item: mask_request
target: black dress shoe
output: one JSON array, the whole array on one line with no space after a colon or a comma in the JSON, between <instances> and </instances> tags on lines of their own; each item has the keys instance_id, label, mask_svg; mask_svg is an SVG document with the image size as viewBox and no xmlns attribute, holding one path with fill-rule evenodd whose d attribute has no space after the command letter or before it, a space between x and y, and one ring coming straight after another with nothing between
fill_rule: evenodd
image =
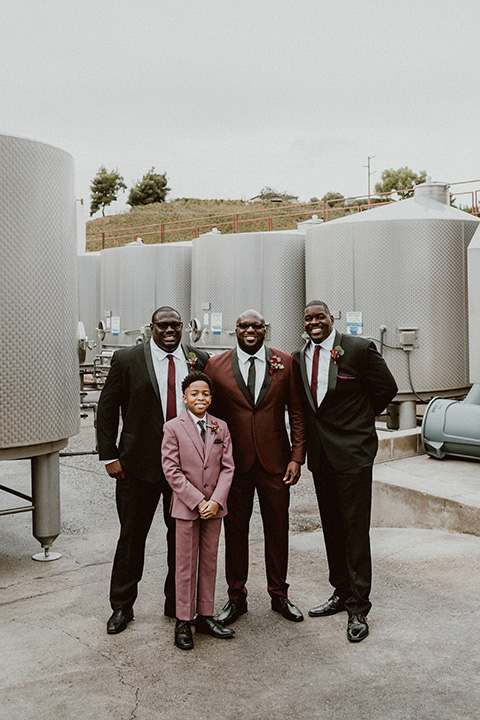
<instances>
[{"instance_id":1,"label":"black dress shoe","mask_svg":"<svg viewBox=\"0 0 480 720\"><path fill-rule=\"evenodd\" d=\"M272 610L282 614L285 619L297 622L303 621L304 619L303 615L299 609L286 597L275 595L271 600L271 604Z\"/></svg>"},{"instance_id":2,"label":"black dress shoe","mask_svg":"<svg viewBox=\"0 0 480 720\"><path fill-rule=\"evenodd\" d=\"M221 625L225 626L230 624L237 620L240 616L248 611L247 601L245 600L239 602L229 599L221 611L215 619Z\"/></svg>"},{"instance_id":3,"label":"black dress shoe","mask_svg":"<svg viewBox=\"0 0 480 720\"><path fill-rule=\"evenodd\" d=\"M189 621L182 621L177 619L175 630L174 642L177 647L183 650L187 650L192 649L194 645L190 623Z\"/></svg>"},{"instance_id":4,"label":"black dress shoe","mask_svg":"<svg viewBox=\"0 0 480 720\"><path fill-rule=\"evenodd\" d=\"M332 615L345 610L345 605L343 600L338 596L334 594L323 604L315 608L311 609L308 613L310 617L320 617Z\"/></svg>"},{"instance_id":5,"label":"black dress shoe","mask_svg":"<svg viewBox=\"0 0 480 720\"><path fill-rule=\"evenodd\" d=\"M212 617L198 615L195 624L195 629L197 633L203 633L219 639L227 639L232 637L236 633L233 629L224 627Z\"/></svg>"},{"instance_id":6,"label":"black dress shoe","mask_svg":"<svg viewBox=\"0 0 480 720\"><path fill-rule=\"evenodd\" d=\"M167 617L172 618L176 617L176 610L175 601L170 599L166 599L165 601L164 608L164 615Z\"/></svg>"},{"instance_id":7,"label":"black dress shoe","mask_svg":"<svg viewBox=\"0 0 480 720\"><path fill-rule=\"evenodd\" d=\"M131 609L126 611L122 610L115 610L109 619L107 623L107 634L116 634L121 632L126 629L128 623L134 619L133 609Z\"/></svg>"},{"instance_id":8,"label":"black dress shoe","mask_svg":"<svg viewBox=\"0 0 480 720\"><path fill-rule=\"evenodd\" d=\"M348 616L347 637L350 642L360 642L369 635L369 628L364 616L360 614L349 613Z\"/></svg>"}]
</instances>

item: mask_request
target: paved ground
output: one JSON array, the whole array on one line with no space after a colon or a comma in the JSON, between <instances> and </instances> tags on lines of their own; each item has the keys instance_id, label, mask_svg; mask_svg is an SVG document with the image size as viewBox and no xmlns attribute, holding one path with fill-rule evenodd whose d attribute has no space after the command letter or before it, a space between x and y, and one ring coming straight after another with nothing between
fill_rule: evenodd
<instances>
[{"instance_id":1,"label":"paved ground","mask_svg":"<svg viewBox=\"0 0 480 720\"><path fill-rule=\"evenodd\" d=\"M261 522L257 511L252 522L249 612L235 624L236 637L228 642L200 636L193 652L182 652L173 646L174 621L163 617L162 585L165 574L165 542L161 516L156 518L148 544L146 569L135 611L136 619L123 634L108 637L104 627L109 614L108 583L118 530L112 484L95 457L83 456L62 459L62 533L54 545L64 556L53 563L36 563L29 558L39 547L31 533L29 514L0 517L0 678L0 720L178 720L268 720L272 718L312 720L474 720L480 716L480 651L480 537L441 529L377 527L372 530L374 565L373 609L370 616L371 636L356 646L346 640L346 614L294 624L271 612L265 586ZM292 524L290 569L291 597L304 612L329 596L324 550L310 477L307 472L292 494ZM416 482L422 476L432 482L441 475L446 496L449 474L453 484L466 472L468 490L480 498L480 464L451 460L440 463L421 457L376 466L381 481L399 472ZM0 482L29 492L29 465L28 461L0 462ZM71 445L86 448L92 443L89 422ZM217 609L224 603L223 548L217 585ZM3 506L12 505L12 498L1 498Z\"/></svg>"}]
</instances>

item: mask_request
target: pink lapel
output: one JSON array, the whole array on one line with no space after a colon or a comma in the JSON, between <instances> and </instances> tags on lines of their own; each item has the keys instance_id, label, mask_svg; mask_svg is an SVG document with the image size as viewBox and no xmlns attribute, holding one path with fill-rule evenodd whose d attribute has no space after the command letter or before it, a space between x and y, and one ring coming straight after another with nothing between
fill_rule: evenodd
<instances>
[{"instance_id":1,"label":"pink lapel","mask_svg":"<svg viewBox=\"0 0 480 720\"><path fill-rule=\"evenodd\" d=\"M211 450L213 446L214 442L219 436L220 432L218 435L212 431L212 427L206 427L205 455L205 462L208 458ZM213 419L207 412L205 417L207 425L212 425Z\"/></svg>"},{"instance_id":2,"label":"pink lapel","mask_svg":"<svg viewBox=\"0 0 480 720\"><path fill-rule=\"evenodd\" d=\"M202 460L204 460L206 447L201 438L199 431L196 426L190 414L186 410L180 417L180 419L183 423L185 430L189 436L198 452Z\"/></svg>"}]
</instances>

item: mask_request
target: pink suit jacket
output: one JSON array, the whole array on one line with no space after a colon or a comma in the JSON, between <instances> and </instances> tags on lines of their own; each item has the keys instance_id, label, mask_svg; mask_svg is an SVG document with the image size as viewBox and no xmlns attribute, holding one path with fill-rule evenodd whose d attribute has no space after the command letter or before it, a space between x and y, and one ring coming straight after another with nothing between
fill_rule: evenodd
<instances>
[{"instance_id":1,"label":"pink suit jacket","mask_svg":"<svg viewBox=\"0 0 480 720\"><path fill-rule=\"evenodd\" d=\"M172 517L187 520L193 520L199 517L197 506L202 499L215 501L220 505L216 518L227 515L227 497L233 479L234 467L231 437L226 423L206 413L205 418L208 426L216 421L220 427L219 433L214 433L211 428L206 427L206 438L204 444L190 414L185 410L181 415L165 423L163 430L162 454L162 464L166 479L173 491L170 510Z\"/></svg>"}]
</instances>

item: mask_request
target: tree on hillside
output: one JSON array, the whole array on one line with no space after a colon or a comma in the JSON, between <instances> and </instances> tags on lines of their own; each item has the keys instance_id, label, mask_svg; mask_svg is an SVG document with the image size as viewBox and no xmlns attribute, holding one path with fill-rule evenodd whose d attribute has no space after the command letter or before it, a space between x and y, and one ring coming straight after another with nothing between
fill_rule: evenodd
<instances>
[{"instance_id":1,"label":"tree on hillside","mask_svg":"<svg viewBox=\"0 0 480 720\"><path fill-rule=\"evenodd\" d=\"M105 207L109 205L117 199L119 191L126 188L123 177L119 174L117 170L107 171L105 166L101 166L93 180L90 186L91 192L90 216L94 214L101 208L103 217L105 214Z\"/></svg>"},{"instance_id":2,"label":"tree on hillside","mask_svg":"<svg viewBox=\"0 0 480 720\"><path fill-rule=\"evenodd\" d=\"M401 200L412 196L413 192L411 189L414 185L418 185L425 182L427 175L426 171L421 171L417 174L408 167L405 166L397 170L391 169L384 170L381 175L382 181L375 185L375 193L392 193L396 191Z\"/></svg>"},{"instance_id":3,"label":"tree on hillside","mask_svg":"<svg viewBox=\"0 0 480 720\"><path fill-rule=\"evenodd\" d=\"M160 203L165 201L166 196L170 189L167 185L166 173L160 174L155 172L155 168L153 166L150 171L145 174L141 180L136 183L136 185L131 188L127 202L130 206L147 205L153 203Z\"/></svg>"},{"instance_id":4,"label":"tree on hillside","mask_svg":"<svg viewBox=\"0 0 480 720\"><path fill-rule=\"evenodd\" d=\"M265 186L256 197L252 198L252 201L257 199L275 202L289 202L293 201L298 200L298 196L291 195L285 192L279 192L269 186Z\"/></svg>"},{"instance_id":5,"label":"tree on hillside","mask_svg":"<svg viewBox=\"0 0 480 720\"><path fill-rule=\"evenodd\" d=\"M344 196L341 193L333 191L328 191L321 199L322 201L327 202L331 205L335 207L343 207L344 203L340 201L344 200Z\"/></svg>"}]
</instances>

